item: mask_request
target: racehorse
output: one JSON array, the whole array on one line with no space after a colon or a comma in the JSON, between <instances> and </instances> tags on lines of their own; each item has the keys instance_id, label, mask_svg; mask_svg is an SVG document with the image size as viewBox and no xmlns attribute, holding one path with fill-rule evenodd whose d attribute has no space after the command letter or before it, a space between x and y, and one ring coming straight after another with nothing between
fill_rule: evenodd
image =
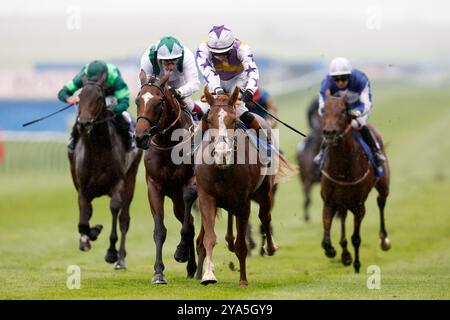
<instances>
[{"instance_id":1,"label":"racehorse","mask_svg":"<svg viewBox=\"0 0 450 320\"><path fill-rule=\"evenodd\" d=\"M305 221L309 221L310 218L309 209L311 202L311 191L314 184L320 182L319 166L313 161L315 156L319 153L322 139L322 131L321 120L318 111L319 103L316 97L311 103L308 109L308 121L310 129L310 132L305 139L298 143L297 148L297 161L301 169L299 175L303 190L304 198L303 209L304 207L304 214L303 216Z\"/></svg>"},{"instance_id":2,"label":"racehorse","mask_svg":"<svg viewBox=\"0 0 450 320\"><path fill-rule=\"evenodd\" d=\"M94 198L106 195L111 196L110 207L112 215L112 228L110 236L110 245L105 256L106 263L115 263L115 269L126 269L125 259L126 255L125 242L130 220L129 208L132 200L135 186L135 179L143 151L134 148L127 154L123 141L113 123L114 114L106 107L104 88L106 74L97 81L87 81L83 78L83 88L80 94L79 110L76 121L80 134L80 138L77 143L73 154L69 152L69 157L73 182L78 192L79 218L79 223L78 227L80 235L79 247L83 252L91 249L90 241L95 241L102 229L101 224L90 228L89 223L93 211L91 203ZM121 235L119 252L115 246L118 239L117 230L117 219L119 219Z\"/></svg>"},{"instance_id":3,"label":"racehorse","mask_svg":"<svg viewBox=\"0 0 450 320\"><path fill-rule=\"evenodd\" d=\"M198 267L197 277L199 278L203 270L203 263L206 256L206 268L201 280L202 284L217 283L214 273L214 265L212 259L213 249L216 242L216 235L214 231L214 225L218 207L223 208L236 217L237 233L237 241L233 242L234 236L227 234L226 238L229 250L235 252L240 264L240 287L248 284L246 273L246 264L247 248L245 239L250 210L250 200L256 201L259 205L259 217L262 223L267 242L266 251L269 256L273 255L277 248L272 238L271 229L271 213L275 175L271 174L266 175L260 174L262 165L259 158L254 162L249 161L251 154L257 154L256 148L249 140L244 131L238 128L238 119L236 113L236 104L239 94L239 88L235 89L231 96L224 95L212 96L205 87L204 93L206 100L211 107L207 117L207 122L211 138L211 144L205 139L202 152L197 155L203 156L207 153L213 157L212 161L203 161L197 165L196 172L197 189L201 214L202 228L197 239ZM245 156L245 161L241 163L233 163L230 158L239 159L239 154ZM280 155L283 165L287 164L286 160ZM245 141L244 145L235 143L237 141ZM271 129L268 125L264 123L264 128ZM281 174L281 170L276 174Z\"/></svg>"},{"instance_id":4,"label":"racehorse","mask_svg":"<svg viewBox=\"0 0 450 320\"><path fill-rule=\"evenodd\" d=\"M378 192L377 201L380 213L380 230L379 234L382 250L389 250L391 245L385 228L384 209L389 191L390 172L387 159L384 165L384 175L376 177L374 169L366 156L360 143L353 137L351 124L352 118L349 113L349 107L345 94L342 98L329 96L325 104L323 116L323 133L328 150L328 155L325 160L321 173L321 196L324 202L323 211L323 220L324 232L322 246L325 251L326 256L331 258L335 256L336 252L331 243L330 232L333 217L337 212L341 219L341 233L340 244L343 249L340 261L346 266L352 264L352 257L347 248L347 242L345 234L345 221L348 209L354 214L354 230L351 240L355 250L354 270L357 274L360 270L359 249L361 243L360 230L361 223L365 214L365 202L371 189L375 187ZM370 125L370 130L374 133L384 153L384 147L380 134Z\"/></svg>"},{"instance_id":5,"label":"racehorse","mask_svg":"<svg viewBox=\"0 0 450 320\"><path fill-rule=\"evenodd\" d=\"M164 267L162 256L162 250L166 235L166 228L164 224L164 200L166 195L172 200L174 213L177 219L182 223L181 240L175 252L174 257L177 262L187 262L187 274L189 278L193 278L197 267L195 259L195 252L194 241L195 233L191 209L196 197L195 187L193 186L194 162L178 164L174 163L171 157L174 148L185 143L190 143L190 138L184 139L180 142L171 140L172 134L176 129L185 129L187 135L193 131L194 123L190 114L184 109L165 85L168 79L169 73L158 82L152 83L147 83L145 76L141 74L141 89L136 99L137 108L136 143L139 148L146 149L144 156L149 203L154 221L154 240L156 244L156 259L154 267L155 273L152 279L152 284L167 284L167 280L163 273Z\"/></svg>"}]
</instances>

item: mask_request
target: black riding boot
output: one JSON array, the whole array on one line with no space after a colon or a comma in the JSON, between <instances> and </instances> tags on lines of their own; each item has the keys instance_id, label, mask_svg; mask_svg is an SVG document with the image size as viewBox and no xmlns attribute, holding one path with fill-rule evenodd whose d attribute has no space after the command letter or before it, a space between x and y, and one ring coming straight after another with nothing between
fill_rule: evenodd
<instances>
[{"instance_id":1,"label":"black riding boot","mask_svg":"<svg viewBox=\"0 0 450 320\"><path fill-rule=\"evenodd\" d=\"M370 148L375 157L376 166L380 168L384 165L383 164L386 159L381 150L379 145L375 140L372 134L368 128L367 126L363 126L360 131L363 138L366 143Z\"/></svg>"},{"instance_id":2,"label":"black riding boot","mask_svg":"<svg viewBox=\"0 0 450 320\"><path fill-rule=\"evenodd\" d=\"M69 153L73 154L77 143L80 135L78 129L77 124L74 124L73 128L72 129L68 146L68 149Z\"/></svg>"},{"instance_id":3,"label":"black riding boot","mask_svg":"<svg viewBox=\"0 0 450 320\"><path fill-rule=\"evenodd\" d=\"M133 137L133 133L131 131L130 123L121 115L117 115L114 119L114 121L113 121L118 132L123 141L125 148L125 149L128 153L132 148Z\"/></svg>"}]
</instances>

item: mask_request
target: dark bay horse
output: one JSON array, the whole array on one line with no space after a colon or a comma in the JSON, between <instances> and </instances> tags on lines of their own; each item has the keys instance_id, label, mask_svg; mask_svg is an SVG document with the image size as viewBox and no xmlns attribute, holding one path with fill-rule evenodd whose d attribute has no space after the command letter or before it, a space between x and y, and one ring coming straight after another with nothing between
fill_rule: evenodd
<instances>
[{"instance_id":1,"label":"dark bay horse","mask_svg":"<svg viewBox=\"0 0 450 320\"><path fill-rule=\"evenodd\" d=\"M89 224L93 209L91 203L94 198L106 195L111 196L110 207L112 215L112 228L110 236L110 245L105 256L106 263L115 263L115 269L126 269L125 258L126 254L125 241L130 219L129 209L133 196L137 171L142 155L142 151L135 148L127 153L122 140L112 122L114 115L108 110L106 106L103 86L106 80L106 74L97 82L85 81L80 95L79 110L76 122L80 133L80 137L73 154L69 153L69 157L73 181L78 193L79 215L80 250L87 251L91 248L90 240L95 242L103 226L97 225L91 228ZM115 246L118 240L117 229L117 219L119 219L121 235L119 253Z\"/></svg>"},{"instance_id":2,"label":"dark bay horse","mask_svg":"<svg viewBox=\"0 0 450 320\"><path fill-rule=\"evenodd\" d=\"M297 161L301 169L299 175L303 190L304 200L303 206L304 210L304 214L303 216L305 221L309 221L310 217L309 208L311 204L311 193L313 185L320 182L319 166L313 161L315 157L319 152L322 139L322 127L321 122L322 122L318 113L319 104L318 97L311 102L308 108L308 122L310 129L309 136L297 144Z\"/></svg>"},{"instance_id":3,"label":"dark bay horse","mask_svg":"<svg viewBox=\"0 0 450 320\"><path fill-rule=\"evenodd\" d=\"M136 99L137 109L136 143L138 147L145 149L144 161L146 170L146 178L148 189L148 197L154 222L154 240L156 244L156 259L154 267L155 273L152 279L152 284L166 284L167 280L163 273L164 267L162 255L162 250L167 231L164 225L164 200L167 195L172 200L174 213L177 219L182 223L181 240L174 254L175 260L179 262L187 262L187 274L189 278L193 278L197 267L195 259L195 252L194 241L195 233L191 209L196 197L196 192L193 184L194 162L178 164L173 161L173 150L181 144L190 143L190 138L183 139L182 142L172 141L172 133L178 129L183 129L188 136L192 132L194 125L191 115L181 107L165 84L168 76L159 83L146 83L146 79L141 76L141 89Z\"/></svg>"},{"instance_id":4,"label":"dark bay horse","mask_svg":"<svg viewBox=\"0 0 450 320\"><path fill-rule=\"evenodd\" d=\"M389 190L390 171L387 159L384 165L384 175L377 178L373 167L367 158L361 146L351 133L352 127L346 97L334 97L328 96L323 113L323 134L328 147L328 155L322 168L321 187L321 195L324 202L323 211L323 220L324 232L322 246L325 251L326 256L332 258L337 254L331 243L330 232L333 217L337 212L341 219L341 235L340 244L343 249L341 260L344 265L351 265L352 257L347 248L347 242L345 232L345 221L348 209L354 214L354 230L351 240L355 250L354 269L357 274L360 270L359 249L361 241L360 232L361 223L366 211L365 202L371 189L375 187L378 192L377 201L380 213L380 230L379 235L381 242L381 248L385 251L390 249L390 244L385 226L384 215L384 209ZM374 128L370 127L381 147L384 154L384 148L380 134Z\"/></svg>"},{"instance_id":5,"label":"dark bay horse","mask_svg":"<svg viewBox=\"0 0 450 320\"><path fill-rule=\"evenodd\" d=\"M211 138L211 143L205 140L203 144L203 152L197 154L197 157L211 156L208 161L197 161L196 173L197 189L202 221L202 228L197 240L197 249L199 257L198 278L202 274L204 260L206 256L206 268L201 280L202 284L217 283L214 273L214 265L212 259L213 249L216 243L216 237L214 226L218 207L223 208L236 217L237 233L237 239L233 244L234 236L227 234L226 239L230 250L235 252L240 264L240 285L244 286L248 284L246 273L247 246L245 240L250 211L250 202L254 199L259 205L259 217L262 223L267 242L266 249L268 256L273 255L277 249L272 238L271 229L271 212L273 197L273 190L275 183L275 174L264 175L261 171L262 165L260 159L256 155L255 162L249 161L251 154L257 155L256 147L251 143L243 130L237 128L238 120L235 107L239 93L239 88L235 89L231 96L221 95L213 97L205 87L205 96L208 103L211 107L208 116L207 121ZM244 156L243 163L229 160L238 158ZM236 136L238 141L244 141L244 144L236 144ZM270 128L267 124L266 128Z\"/></svg>"}]
</instances>

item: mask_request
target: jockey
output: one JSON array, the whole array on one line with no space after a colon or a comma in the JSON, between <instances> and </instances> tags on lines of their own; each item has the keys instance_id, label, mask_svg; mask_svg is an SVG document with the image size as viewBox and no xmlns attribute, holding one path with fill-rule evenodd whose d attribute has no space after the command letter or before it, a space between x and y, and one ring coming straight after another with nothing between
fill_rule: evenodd
<instances>
[{"instance_id":1,"label":"jockey","mask_svg":"<svg viewBox=\"0 0 450 320\"><path fill-rule=\"evenodd\" d=\"M185 46L181 44L178 40L170 36L165 36L156 43L146 50L141 59L141 72L145 72L148 83L152 77L162 78L166 72L172 72L167 83L171 86L171 90L175 98L183 101L189 110L194 113L200 118L203 116L202 109L194 103L191 96L194 92L198 91L200 83L198 78L198 74L193 53Z\"/></svg>"},{"instance_id":2,"label":"jockey","mask_svg":"<svg viewBox=\"0 0 450 320\"><path fill-rule=\"evenodd\" d=\"M236 113L247 128L251 128L258 132L261 128L259 123L244 104L252 100L254 93L258 90L259 72L254 60L253 54L248 45L236 38L230 28L224 24L219 26L214 26L209 32L207 41L201 43L196 53L197 64L207 84L209 91L217 95L228 93L232 93L235 88L239 87L243 89L243 93L241 97L243 103L237 106ZM202 118L202 131L206 130L206 119ZM268 141L270 145L270 137L268 136Z\"/></svg>"},{"instance_id":3,"label":"jockey","mask_svg":"<svg viewBox=\"0 0 450 320\"><path fill-rule=\"evenodd\" d=\"M354 118L351 122L352 127L360 131L363 139L370 148L375 157L377 167L382 167L383 163L386 159L382 153L379 145L366 125L372 108L370 84L368 78L363 72L356 69L352 69L350 62L345 58L339 57L332 60L330 64L329 73L322 82L319 100L319 115L322 116L326 97L326 92L329 91L331 95L335 96L347 93L347 100L350 106L350 113ZM323 147L314 161L320 162L323 152Z\"/></svg>"},{"instance_id":4,"label":"jockey","mask_svg":"<svg viewBox=\"0 0 450 320\"><path fill-rule=\"evenodd\" d=\"M83 79L85 76L88 81L96 81L100 79L104 73L108 74L105 86L106 106L112 110L116 116L113 118L113 122L124 142L126 151L131 151L132 145L133 133L131 127L131 117L127 110L129 106L129 90L121 75L119 70L115 65L99 60L95 60L90 63L85 65L78 74L61 89L58 94L58 99L63 102L73 105L79 103L79 97L73 94L83 86ZM71 138L68 147L70 153L73 153L79 137L79 131L75 122L71 134Z\"/></svg>"},{"instance_id":5,"label":"jockey","mask_svg":"<svg viewBox=\"0 0 450 320\"><path fill-rule=\"evenodd\" d=\"M268 112L277 117L278 110L276 106L273 98L270 93L266 89L258 88L254 94L253 100L261 106ZM251 101L245 104L247 108L248 108L250 112L257 114L265 119L273 129L276 127L277 123L273 118L269 117L267 113L263 111Z\"/></svg>"}]
</instances>

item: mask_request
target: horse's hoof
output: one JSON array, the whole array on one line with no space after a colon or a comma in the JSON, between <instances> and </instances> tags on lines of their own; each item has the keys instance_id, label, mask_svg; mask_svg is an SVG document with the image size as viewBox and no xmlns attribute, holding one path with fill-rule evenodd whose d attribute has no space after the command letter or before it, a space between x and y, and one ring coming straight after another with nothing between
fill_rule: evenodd
<instances>
[{"instance_id":1,"label":"horse's hoof","mask_svg":"<svg viewBox=\"0 0 450 320\"><path fill-rule=\"evenodd\" d=\"M217 283L217 280L215 276L213 275L215 274L211 274L208 276L204 275L201 281L201 284L206 286L206 285L210 284L214 284Z\"/></svg>"},{"instance_id":2,"label":"horse's hoof","mask_svg":"<svg viewBox=\"0 0 450 320\"><path fill-rule=\"evenodd\" d=\"M118 254L116 250L114 250L108 249L106 254L104 258L107 263L111 263L111 264L116 262L117 260L118 262Z\"/></svg>"},{"instance_id":3,"label":"horse's hoof","mask_svg":"<svg viewBox=\"0 0 450 320\"><path fill-rule=\"evenodd\" d=\"M264 248L265 247L261 247L260 252L260 256L265 256L266 252Z\"/></svg>"},{"instance_id":4,"label":"horse's hoof","mask_svg":"<svg viewBox=\"0 0 450 320\"><path fill-rule=\"evenodd\" d=\"M380 239L380 244L381 248L383 251L387 251L391 248L391 244L390 240L386 237L387 238Z\"/></svg>"},{"instance_id":5,"label":"horse's hoof","mask_svg":"<svg viewBox=\"0 0 450 320\"><path fill-rule=\"evenodd\" d=\"M360 265L359 261L355 261L354 266L355 273L360 273Z\"/></svg>"},{"instance_id":6,"label":"horse's hoof","mask_svg":"<svg viewBox=\"0 0 450 320\"><path fill-rule=\"evenodd\" d=\"M305 215L304 217L304 221L307 222L311 221L310 220L310 216L309 215Z\"/></svg>"},{"instance_id":7,"label":"horse's hoof","mask_svg":"<svg viewBox=\"0 0 450 320\"><path fill-rule=\"evenodd\" d=\"M85 235L83 235L80 237L79 244L79 249L82 251L86 252L90 250L91 249L90 240L89 242L89 237Z\"/></svg>"},{"instance_id":8,"label":"horse's hoof","mask_svg":"<svg viewBox=\"0 0 450 320\"><path fill-rule=\"evenodd\" d=\"M329 258L334 258L336 255L336 250L333 248L327 248L329 249L325 249L325 255Z\"/></svg>"},{"instance_id":9,"label":"horse's hoof","mask_svg":"<svg viewBox=\"0 0 450 320\"><path fill-rule=\"evenodd\" d=\"M350 253L348 252L343 252L341 256L341 261L344 266L348 266L351 265L352 261L352 257Z\"/></svg>"},{"instance_id":10,"label":"horse's hoof","mask_svg":"<svg viewBox=\"0 0 450 320\"><path fill-rule=\"evenodd\" d=\"M97 239L103 228L103 226L99 224L96 225L90 229L90 234L89 236L90 240L94 241L97 240Z\"/></svg>"},{"instance_id":11,"label":"horse's hoof","mask_svg":"<svg viewBox=\"0 0 450 320\"><path fill-rule=\"evenodd\" d=\"M164 276L163 274L155 274L152 278L152 284L167 284L167 280Z\"/></svg>"},{"instance_id":12,"label":"horse's hoof","mask_svg":"<svg viewBox=\"0 0 450 320\"><path fill-rule=\"evenodd\" d=\"M239 285L240 287L244 287L248 286L248 281L246 280L240 280Z\"/></svg>"},{"instance_id":13,"label":"horse's hoof","mask_svg":"<svg viewBox=\"0 0 450 320\"><path fill-rule=\"evenodd\" d=\"M178 245L176 250L174 254L174 259L178 262L183 263L188 261L190 257L189 249L184 246L180 245Z\"/></svg>"},{"instance_id":14,"label":"horse's hoof","mask_svg":"<svg viewBox=\"0 0 450 320\"><path fill-rule=\"evenodd\" d=\"M126 265L125 260L121 259L119 260L115 263L114 268L116 270L126 270Z\"/></svg>"}]
</instances>

